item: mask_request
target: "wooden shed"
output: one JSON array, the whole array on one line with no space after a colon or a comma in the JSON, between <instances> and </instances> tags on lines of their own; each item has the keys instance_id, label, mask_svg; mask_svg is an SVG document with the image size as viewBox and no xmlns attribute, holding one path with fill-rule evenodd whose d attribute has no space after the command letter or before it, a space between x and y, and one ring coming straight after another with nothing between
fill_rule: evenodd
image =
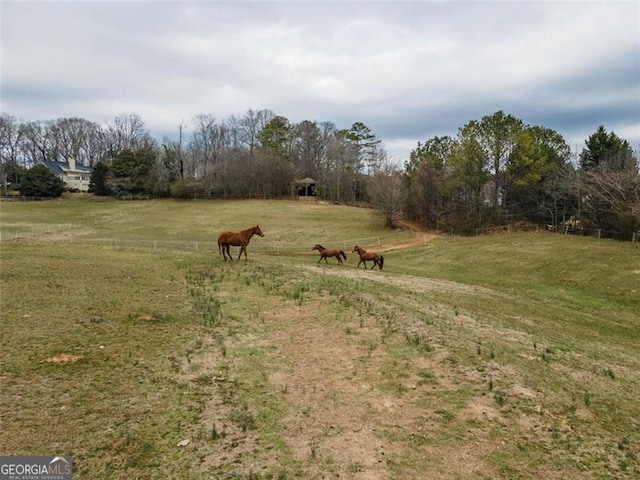
<instances>
[{"instance_id":1,"label":"wooden shed","mask_svg":"<svg viewBox=\"0 0 640 480\"><path fill-rule=\"evenodd\" d=\"M315 193L314 188L316 184L315 180L311 178L308 177L300 179L294 181L293 184L294 195L301 197L315 197Z\"/></svg>"}]
</instances>

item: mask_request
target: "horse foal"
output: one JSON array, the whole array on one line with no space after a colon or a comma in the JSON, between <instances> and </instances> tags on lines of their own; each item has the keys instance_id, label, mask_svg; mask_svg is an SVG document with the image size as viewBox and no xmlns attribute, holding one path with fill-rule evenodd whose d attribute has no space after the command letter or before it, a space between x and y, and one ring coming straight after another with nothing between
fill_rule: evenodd
<instances>
[{"instance_id":1,"label":"horse foal","mask_svg":"<svg viewBox=\"0 0 640 480\"><path fill-rule=\"evenodd\" d=\"M369 252L360 247L357 244L352 251L354 253L358 253L360 260L357 266L358 269L361 263L364 263L364 268L367 269L366 261L368 260L373 262L372 269L377 265L380 271L383 269L384 257L380 254L373 252L369 251Z\"/></svg>"},{"instance_id":2,"label":"horse foal","mask_svg":"<svg viewBox=\"0 0 640 480\"><path fill-rule=\"evenodd\" d=\"M342 264L342 258L347 259L347 257L344 251L336 249L327 249L320 244L316 244L311 250L316 250L320 253L320 257L318 261L319 264L323 258L328 265L327 257L336 257L338 264Z\"/></svg>"}]
</instances>

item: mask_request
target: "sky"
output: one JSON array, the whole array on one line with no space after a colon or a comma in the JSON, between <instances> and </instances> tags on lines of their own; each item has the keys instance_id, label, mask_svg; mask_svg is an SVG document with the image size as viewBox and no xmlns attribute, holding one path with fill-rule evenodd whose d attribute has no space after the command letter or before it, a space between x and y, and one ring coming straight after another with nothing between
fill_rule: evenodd
<instances>
[{"instance_id":1,"label":"sky","mask_svg":"<svg viewBox=\"0 0 640 480\"><path fill-rule=\"evenodd\" d=\"M1 0L1 111L23 121L78 117L105 125L119 115L138 114L154 137L176 136L181 123L188 133L196 115L205 113L219 120L266 108L296 124L304 120L333 122L339 129L361 121L377 136L391 159L403 165L412 150L434 136L455 135L461 126L501 110L527 123L557 130L574 150L583 149L585 140L601 125L629 141L633 149L640 150L640 3L636 0L597 2L565 1L504 2L440 1L401 2L359 1L220 2L212 1L77 1L16 2Z\"/></svg>"}]
</instances>

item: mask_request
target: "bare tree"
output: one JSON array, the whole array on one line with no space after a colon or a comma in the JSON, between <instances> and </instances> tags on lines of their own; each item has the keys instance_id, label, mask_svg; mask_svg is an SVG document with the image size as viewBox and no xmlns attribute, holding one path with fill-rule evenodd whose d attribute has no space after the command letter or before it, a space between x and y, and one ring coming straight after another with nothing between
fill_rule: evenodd
<instances>
[{"instance_id":1,"label":"bare tree","mask_svg":"<svg viewBox=\"0 0 640 480\"><path fill-rule=\"evenodd\" d=\"M194 130L190 144L190 148L196 162L196 176L199 178L206 178L213 182L219 173L221 163L224 155L229 149L231 143L228 126L225 123L217 121L213 115L207 114L198 114L194 120Z\"/></svg>"},{"instance_id":2,"label":"bare tree","mask_svg":"<svg viewBox=\"0 0 640 480\"><path fill-rule=\"evenodd\" d=\"M386 227L394 227L396 215L400 212L402 203L402 175L400 169L391 162L385 154L378 159L380 167L368 180L367 186L367 190L371 203L384 213Z\"/></svg>"},{"instance_id":3,"label":"bare tree","mask_svg":"<svg viewBox=\"0 0 640 480\"><path fill-rule=\"evenodd\" d=\"M22 153L22 162L25 167L31 167L37 164L50 160L55 160L55 156L52 153L52 148L49 136L49 130L45 121L39 121L25 123L20 126L20 149Z\"/></svg>"},{"instance_id":4,"label":"bare tree","mask_svg":"<svg viewBox=\"0 0 640 480\"><path fill-rule=\"evenodd\" d=\"M609 168L605 165L586 170L580 171L580 179L583 198L583 211L586 218L590 219L600 228L616 230L628 234L640 230L640 177L636 167L624 169Z\"/></svg>"},{"instance_id":5,"label":"bare tree","mask_svg":"<svg viewBox=\"0 0 640 480\"><path fill-rule=\"evenodd\" d=\"M296 125L295 129L292 150L292 156L296 164L296 175L299 177L317 177L322 159L325 154L326 145L323 140L323 136L322 131L316 122L306 120Z\"/></svg>"},{"instance_id":6,"label":"bare tree","mask_svg":"<svg viewBox=\"0 0 640 480\"><path fill-rule=\"evenodd\" d=\"M113 124L107 124L106 139L111 158L112 156L126 149L134 151L155 146L155 143L146 127L144 122L140 116L136 114L125 114L115 118Z\"/></svg>"},{"instance_id":7,"label":"bare tree","mask_svg":"<svg viewBox=\"0 0 640 480\"><path fill-rule=\"evenodd\" d=\"M184 177L185 164L184 153L184 133L185 127L183 120L178 127L178 136L177 140L172 140L166 137L164 139L162 145L165 152L167 165L167 169L171 177L175 180L176 178L183 179Z\"/></svg>"},{"instance_id":8,"label":"bare tree","mask_svg":"<svg viewBox=\"0 0 640 480\"><path fill-rule=\"evenodd\" d=\"M61 118L51 122L48 126L57 161L67 161L72 158L80 164L92 166L107 155L107 149L104 140L103 132L98 124L79 118Z\"/></svg>"},{"instance_id":9,"label":"bare tree","mask_svg":"<svg viewBox=\"0 0 640 480\"><path fill-rule=\"evenodd\" d=\"M0 191L5 192L7 188L7 176L12 172L17 171L20 149L19 149L21 133L19 125L15 117L2 113L0 117Z\"/></svg>"},{"instance_id":10,"label":"bare tree","mask_svg":"<svg viewBox=\"0 0 640 480\"><path fill-rule=\"evenodd\" d=\"M239 139L249 150L250 155L252 155L255 149L259 144L258 135L273 118L275 116L274 112L265 109L256 111L249 109L239 121Z\"/></svg>"}]
</instances>

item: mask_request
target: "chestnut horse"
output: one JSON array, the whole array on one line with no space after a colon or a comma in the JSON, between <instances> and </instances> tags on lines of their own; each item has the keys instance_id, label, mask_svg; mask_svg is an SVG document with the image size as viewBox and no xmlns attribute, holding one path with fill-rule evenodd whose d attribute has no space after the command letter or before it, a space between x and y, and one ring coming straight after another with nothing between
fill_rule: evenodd
<instances>
[{"instance_id":1,"label":"chestnut horse","mask_svg":"<svg viewBox=\"0 0 640 480\"><path fill-rule=\"evenodd\" d=\"M219 252L223 255L225 262L228 257L231 262L232 258L230 252L230 246L241 246L238 261L244 251L245 256L245 260L247 260L247 251L246 249L253 235L256 234L263 237L264 235L259 226L258 225L239 232L225 231L219 234L218 239Z\"/></svg>"},{"instance_id":2,"label":"chestnut horse","mask_svg":"<svg viewBox=\"0 0 640 480\"><path fill-rule=\"evenodd\" d=\"M383 267L384 259L382 255L374 252L368 252L362 248L356 245L353 250L353 253L358 253L361 261L357 264L357 269L361 263L364 263L365 270L367 268L366 261L368 260L373 261L373 266L370 268L373 269L377 265L380 271Z\"/></svg>"},{"instance_id":3,"label":"chestnut horse","mask_svg":"<svg viewBox=\"0 0 640 480\"><path fill-rule=\"evenodd\" d=\"M320 253L320 257L318 261L319 264L323 258L328 265L327 257L335 257L340 265L343 263L341 258L342 256L345 260L347 259L346 255L343 250L333 249L327 249L320 244L316 244L311 250L316 250Z\"/></svg>"}]
</instances>

